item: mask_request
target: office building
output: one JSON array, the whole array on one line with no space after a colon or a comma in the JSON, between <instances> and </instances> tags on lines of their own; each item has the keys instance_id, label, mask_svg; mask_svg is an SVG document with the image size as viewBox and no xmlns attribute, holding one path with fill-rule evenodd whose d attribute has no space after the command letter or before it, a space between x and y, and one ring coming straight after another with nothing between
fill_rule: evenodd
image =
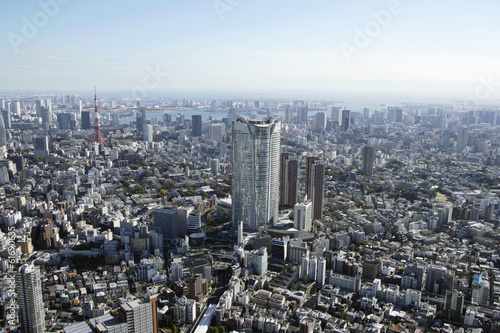
<instances>
[{"instance_id":1,"label":"office building","mask_svg":"<svg viewBox=\"0 0 500 333\"><path fill-rule=\"evenodd\" d=\"M321 219L323 212L324 184L324 180L325 168L324 161L316 157L308 157L306 164L306 192L307 198L311 199L312 203L312 219Z\"/></svg>"},{"instance_id":2,"label":"office building","mask_svg":"<svg viewBox=\"0 0 500 333\"><path fill-rule=\"evenodd\" d=\"M82 111L81 114L81 128L85 130L87 129L91 129L92 128L91 123L91 112L89 111Z\"/></svg>"},{"instance_id":3,"label":"office building","mask_svg":"<svg viewBox=\"0 0 500 333\"><path fill-rule=\"evenodd\" d=\"M71 113L57 113L57 119L58 129L65 130L70 130L68 129L74 130L76 127L76 122L75 115Z\"/></svg>"},{"instance_id":4,"label":"office building","mask_svg":"<svg viewBox=\"0 0 500 333\"><path fill-rule=\"evenodd\" d=\"M322 288L325 284L327 272L326 267L326 259L323 257L319 257L317 263L317 280L316 278L317 287Z\"/></svg>"},{"instance_id":5,"label":"office building","mask_svg":"<svg viewBox=\"0 0 500 333\"><path fill-rule=\"evenodd\" d=\"M172 240L178 237L178 212L177 207L167 206L163 208L153 208L153 224L158 227L160 227L163 238Z\"/></svg>"},{"instance_id":6,"label":"office building","mask_svg":"<svg viewBox=\"0 0 500 333\"><path fill-rule=\"evenodd\" d=\"M375 161L375 148L371 146L365 146L362 151L363 169L363 174L369 176L373 174L374 165Z\"/></svg>"},{"instance_id":7,"label":"office building","mask_svg":"<svg viewBox=\"0 0 500 333\"><path fill-rule=\"evenodd\" d=\"M200 137L202 134L202 116L200 115L192 115L192 119L191 123L192 129L192 136L195 137Z\"/></svg>"},{"instance_id":8,"label":"office building","mask_svg":"<svg viewBox=\"0 0 500 333\"><path fill-rule=\"evenodd\" d=\"M41 108L42 118L42 129L44 130L46 134L49 132L50 128L50 124L52 119L52 115L51 108L47 106Z\"/></svg>"},{"instance_id":9,"label":"office building","mask_svg":"<svg viewBox=\"0 0 500 333\"><path fill-rule=\"evenodd\" d=\"M293 122L293 107L289 104L285 106L285 123L289 123L289 124Z\"/></svg>"},{"instance_id":10,"label":"office building","mask_svg":"<svg viewBox=\"0 0 500 333\"><path fill-rule=\"evenodd\" d=\"M43 137L34 138L33 140L34 144L34 151L35 157L42 157L48 155L49 151L49 147L48 145L49 141L47 136L43 136Z\"/></svg>"},{"instance_id":11,"label":"office building","mask_svg":"<svg viewBox=\"0 0 500 333\"><path fill-rule=\"evenodd\" d=\"M23 264L18 270L15 277L17 300L19 307L20 322L22 328L22 332L29 333L40 333L45 332L45 314L43 302L43 298L41 284L40 271L39 267L35 267L32 262L31 264Z\"/></svg>"},{"instance_id":12,"label":"office building","mask_svg":"<svg viewBox=\"0 0 500 333\"><path fill-rule=\"evenodd\" d=\"M6 146L7 140L5 123L4 122L3 117L4 116L0 115L0 147L2 147Z\"/></svg>"},{"instance_id":13,"label":"office building","mask_svg":"<svg viewBox=\"0 0 500 333\"><path fill-rule=\"evenodd\" d=\"M343 126L342 125L342 111L340 107L332 107L331 112L332 123L334 128Z\"/></svg>"},{"instance_id":14,"label":"office building","mask_svg":"<svg viewBox=\"0 0 500 333\"><path fill-rule=\"evenodd\" d=\"M249 252L247 256L247 263L249 267L253 268L255 274L260 275L261 275L267 272L268 263L268 259L267 248L265 247L261 247L260 249L252 251Z\"/></svg>"},{"instance_id":15,"label":"office building","mask_svg":"<svg viewBox=\"0 0 500 333\"><path fill-rule=\"evenodd\" d=\"M457 142L456 144L457 152L463 152L463 151L467 146L469 142L469 137L470 137L468 128L464 127L462 127L458 129Z\"/></svg>"},{"instance_id":16,"label":"office building","mask_svg":"<svg viewBox=\"0 0 500 333\"><path fill-rule=\"evenodd\" d=\"M299 106L297 110L297 123L300 124L308 124L308 109L307 105L305 106Z\"/></svg>"},{"instance_id":17,"label":"office building","mask_svg":"<svg viewBox=\"0 0 500 333\"><path fill-rule=\"evenodd\" d=\"M208 138L217 142L221 142L222 141L222 137L225 131L224 124L222 123L209 123L208 126Z\"/></svg>"},{"instance_id":18,"label":"office building","mask_svg":"<svg viewBox=\"0 0 500 333\"><path fill-rule=\"evenodd\" d=\"M286 153L281 154L280 173L280 206L288 206L292 207L297 203L298 195L298 171L299 173L298 159L296 154Z\"/></svg>"},{"instance_id":19,"label":"office building","mask_svg":"<svg viewBox=\"0 0 500 333\"><path fill-rule=\"evenodd\" d=\"M153 126L151 125L145 125L144 128L144 141L147 142L153 142Z\"/></svg>"},{"instance_id":20,"label":"office building","mask_svg":"<svg viewBox=\"0 0 500 333\"><path fill-rule=\"evenodd\" d=\"M346 131L350 129L351 127L351 111L349 110L342 110L342 127L343 131Z\"/></svg>"},{"instance_id":21,"label":"office building","mask_svg":"<svg viewBox=\"0 0 500 333\"><path fill-rule=\"evenodd\" d=\"M219 175L220 163L219 159L211 159L210 161L210 165L211 173L213 176L217 176Z\"/></svg>"},{"instance_id":22,"label":"office building","mask_svg":"<svg viewBox=\"0 0 500 333\"><path fill-rule=\"evenodd\" d=\"M463 317L463 312L465 297L462 292L447 290L445 297L443 313L444 313L445 319L450 320L457 321L461 321Z\"/></svg>"},{"instance_id":23,"label":"office building","mask_svg":"<svg viewBox=\"0 0 500 333\"><path fill-rule=\"evenodd\" d=\"M294 207L294 228L298 230L305 231L310 231L312 226L312 203L309 199L307 202L301 203L297 203Z\"/></svg>"},{"instance_id":24,"label":"office building","mask_svg":"<svg viewBox=\"0 0 500 333\"><path fill-rule=\"evenodd\" d=\"M314 118L314 125L313 127L314 131L319 132L321 132L325 130L326 126L326 114L323 112L317 112Z\"/></svg>"},{"instance_id":25,"label":"office building","mask_svg":"<svg viewBox=\"0 0 500 333\"><path fill-rule=\"evenodd\" d=\"M233 124L233 152L232 156L233 172L232 187L233 203L233 222L235 226L239 221L243 221L245 229L249 231L257 231L260 226L273 225L278 220L279 200L280 149L280 138L281 124L277 118L271 117L264 120L247 120L239 117Z\"/></svg>"},{"instance_id":26,"label":"office building","mask_svg":"<svg viewBox=\"0 0 500 333\"><path fill-rule=\"evenodd\" d=\"M2 114L4 121L5 129L11 129L11 115L10 110L6 110L4 109L2 110Z\"/></svg>"}]
</instances>

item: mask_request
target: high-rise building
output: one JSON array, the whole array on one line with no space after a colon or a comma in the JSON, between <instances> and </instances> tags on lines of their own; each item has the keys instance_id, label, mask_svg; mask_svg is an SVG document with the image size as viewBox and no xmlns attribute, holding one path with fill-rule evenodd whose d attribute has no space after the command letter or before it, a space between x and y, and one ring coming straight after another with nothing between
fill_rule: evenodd
<instances>
[{"instance_id":1,"label":"high-rise building","mask_svg":"<svg viewBox=\"0 0 500 333\"><path fill-rule=\"evenodd\" d=\"M280 137L281 125L278 119L273 116L264 120L247 120L239 117L233 124L233 152L232 156L233 174L232 184L233 206L233 222L235 226L239 221L243 221L246 230L257 231L260 226L271 225L277 222L278 218L279 202L280 145Z\"/></svg>"},{"instance_id":2,"label":"high-rise building","mask_svg":"<svg viewBox=\"0 0 500 333\"><path fill-rule=\"evenodd\" d=\"M57 119L58 129L64 130L69 129L75 129L76 125L73 119L73 114L67 113L57 113Z\"/></svg>"},{"instance_id":3,"label":"high-rise building","mask_svg":"<svg viewBox=\"0 0 500 333\"><path fill-rule=\"evenodd\" d=\"M5 146L7 142L6 135L6 129L2 114L1 116L0 114L0 147L4 147Z\"/></svg>"},{"instance_id":4,"label":"high-rise building","mask_svg":"<svg viewBox=\"0 0 500 333\"><path fill-rule=\"evenodd\" d=\"M351 126L351 111L349 110L342 110L342 129L345 131L349 130Z\"/></svg>"},{"instance_id":5,"label":"high-rise building","mask_svg":"<svg viewBox=\"0 0 500 333\"><path fill-rule=\"evenodd\" d=\"M121 305L119 312L119 317L122 322L126 323L128 328L128 332L154 332L155 325L153 319L153 303L146 301L137 299ZM114 329L113 332L117 332Z\"/></svg>"},{"instance_id":6,"label":"high-rise building","mask_svg":"<svg viewBox=\"0 0 500 333\"><path fill-rule=\"evenodd\" d=\"M305 231L310 231L312 226L312 203L309 199L306 203L297 203L294 207L294 228L298 230Z\"/></svg>"},{"instance_id":7,"label":"high-rise building","mask_svg":"<svg viewBox=\"0 0 500 333\"><path fill-rule=\"evenodd\" d=\"M222 140L222 136L225 130L224 128L224 124L222 123L209 123L208 126L208 138L217 142L221 142Z\"/></svg>"},{"instance_id":8,"label":"high-rise building","mask_svg":"<svg viewBox=\"0 0 500 333\"><path fill-rule=\"evenodd\" d=\"M267 272L268 264L268 257L267 248L265 247L261 247L260 249L254 250L249 252L247 256L247 262L249 267L253 268L255 274L260 275L261 275Z\"/></svg>"},{"instance_id":9,"label":"high-rise building","mask_svg":"<svg viewBox=\"0 0 500 333\"><path fill-rule=\"evenodd\" d=\"M167 206L163 208L153 208L153 224L161 228L161 232L164 239L174 239L178 237L178 212L177 207Z\"/></svg>"},{"instance_id":10,"label":"high-rise building","mask_svg":"<svg viewBox=\"0 0 500 333\"><path fill-rule=\"evenodd\" d=\"M47 136L43 136L43 137L34 138L33 140L34 144L34 153L35 157L42 157L48 155L49 149L48 145L49 141Z\"/></svg>"},{"instance_id":11,"label":"high-rise building","mask_svg":"<svg viewBox=\"0 0 500 333\"><path fill-rule=\"evenodd\" d=\"M317 112L314 118L314 130L317 132L321 132L325 130L326 126L326 114L323 112Z\"/></svg>"},{"instance_id":12,"label":"high-rise building","mask_svg":"<svg viewBox=\"0 0 500 333\"><path fill-rule=\"evenodd\" d=\"M469 142L469 132L468 128L464 127L462 127L458 129L457 142L456 146L457 148L457 152L462 152L467 146Z\"/></svg>"},{"instance_id":13,"label":"high-rise building","mask_svg":"<svg viewBox=\"0 0 500 333\"><path fill-rule=\"evenodd\" d=\"M365 146L362 151L363 167L363 174L366 175L372 175L373 173L375 158L375 148L371 146Z\"/></svg>"},{"instance_id":14,"label":"high-rise building","mask_svg":"<svg viewBox=\"0 0 500 333\"><path fill-rule=\"evenodd\" d=\"M82 111L81 114L81 128L84 129L90 129L92 128L91 123L91 112L89 111Z\"/></svg>"},{"instance_id":15,"label":"high-rise building","mask_svg":"<svg viewBox=\"0 0 500 333\"><path fill-rule=\"evenodd\" d=\"M297 203L298 195L298 175L299 169L297 156L295 154L287 153L281 154L280 175L280 206L293 206Z\"/></svg>"},{"instance_id":16,"label":"high-rise building","mask_svg":"<svg viewBox=\"0 0 500 333\"><path fill-rule=\"evenodd\" d=\"M219 159L212 159L211 158L210 163L211 172L213 176L217 176L219 175L220 163Z\"/></svg>"},{"instance_id":17,"label":"high-rise building","mask_svg":"<svg viewBox=\"0 0 500 333\"><path fill-rule=\"evenodd\" d=\"M323 212L324 184L324 180L325 168L324 161L316 157L308 157L306 165L306 193L307 197L311 199L312 203L312 219L321 219Z\"/></svg>"},{"instance_id":18,"label":"high-rise building","mask_svg":"<svg viewBox=\"0 0 500 333\"><path fill-rule=\"evenodd\" d=\"M338 126L339 127L343 126L342 125L342 111L340 107L332 107L331 112L332 121L333 125L332 125L334 128Z\"/></svg>"},{"instance_id":19,"label":"high-rise building","mask_svg":"<svg viewBox=\"0 0 500 333\"><path fill-rule=\"evenodd\" d=\"M41 285L40 271L39 267L35 267L32 262L31 264L23 264L18 270L15 279L16 284L17 300L19 307L20 320L22 329L22 332L31 333L41 333L45 332L45 315L43 301L43 297Z\"/></svg>"},{"instance_id":20,"label":"high-rise building","mask_svg":"<svg viewBox=\"0 0 500 333\"><path fill-rule=\"evenodd\" d=\"M41 114L42 120L42 129L45 131L46 135L49 131L52 118L51 108L47 106L43 107L41 109L42 116Z\"/></svg>"},{"instance_id":21,"label":"high-rise building","mask_svg":"<svg viewBox=\"0 0 500 333\"><path fill-rule=\"evenodd\" d=\"M318 270L317 268L318 272L316 282L317 282L317 286L321 288L322 287L325 285L326 277L327 273L326 266L326 260L324 257L320 257L318 260L318 266L317 264Z\"/></svg>"},{"instance_id":22,"label":"high-rise building","mask_svg":"<svg viewBox=\"0 0 500 333\"><path fill-rule=\"evenodd\" d=\"M308 282L309 276L309 256L305 255L304 256L302 259L301 272L301 280L304 282Z\"/></svg>"},{"instance_id":23,"label":"high-rise building","mask_svg":"<svg viewBox=\"0 0 500 333\"><path fill-rule=\"evenodd\" d=\"M285 122L288 123L292 123L293 121L293 107L289 104L285 106Z\"/></svg>"},{"instance_id":24,"label":"high-rise building","mask_svg":"<svg viewBox=\"0 0 500 333\"><path fill-rule=\"evenodd\" d=\"M144 128L144 141L147 142L153 142L153 126L151 125L145 125Z\"/></svg>"},{"instance_id":25,"label":"high-rise building","mask_svg":"<svg viewBox=\"0 0 500 333\"><path fill-rule=\"evenodd\" d=\"M192 136L195 137L200 137L202 134L202 116L200 115L192 115Z\"/></svg>"},{"instance_id":26,"label":"high-rise building","mask_svg":"<svg viewBox=\"0 0 500 333\"><path fill-rule=\"evenodd\" d=\"M297 123L300 124L307 124L308 122L308 107L307 105L305 106L299 106L297 110Z\"/></svg>"},{"instance_id":27,"label":"high-rise building","mask_svg":"<svg viewBox=\"0 0 500 333\"><path fill-rule=\"evenodd\" d=\"M440 293L440 286L445 279L445 278L447 271L446 267L433 265L430 265L427 269L427 273L425 286L425 290L428 292L437 294Z\"/></svg>"},{"instance_id":28,"label":"high-rise building","mask_svg":"<svg viewBox=\"0 0 500 333\"><path fill-rule=\"evenodd\" d=\"M138 111L136 115L136 130L140 133L142 133L147 122L146 115L147 114L146 109L145 107L138 107Z\"/></svg>"},{"instance_id":29,"label":"high-rise building","mask_svg":"<svg viewBox=\"0 0 500 333\"><path fill-rule=\"evenodd\" d=\"M202 275L200 274L194 274L190 281L189 286L189 298L198 301L203 297L202 279Z\"/></svg>"},{"instance_id":30,"label":"high-rise building","mask_svg":"<svg viewBox=\"0 0 500 333\"><path fill-rule=\"evenodd\" d=\"M4 121L5 129L11 129L11 115L10 110L6 110L4 109L2 110L2 114Z\"/></svg>"},{"instance_id":31,"label":"high-rise building","mask_svg":"<svg viewBox=\"0 0 500 333\"><path fill-rule=\"evenodd\" d=\"M113 121L113 126L118 127L120 124L120 116L118 112L114 112L112 117Z\"/></svg>"}]
</instances>

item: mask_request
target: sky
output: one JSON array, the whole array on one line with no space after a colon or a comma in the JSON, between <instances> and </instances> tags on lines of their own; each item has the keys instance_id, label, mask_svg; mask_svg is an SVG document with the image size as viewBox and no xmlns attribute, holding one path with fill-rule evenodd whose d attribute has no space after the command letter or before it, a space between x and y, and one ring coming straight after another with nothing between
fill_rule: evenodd
<instances>
[{"instance_id":1,"label":"sky","mask_svg":"<svg viewBox=\"0 0 500 333\"><path fill-rule=\"evenodd\" d=\"M260 92L295 92L297 96L317 93L339 98L349 95L378 96L398 95L406 97L487 101L500 99L500 72L499 68L500 0L391 0L387 1L371 0L157 0L140 1L48 0L30 1L0 0L0 91L91 91L95 83L100 91L119 91L138 97L174 91L197 92L207 91Z\"/></svg>"}]
</instances>

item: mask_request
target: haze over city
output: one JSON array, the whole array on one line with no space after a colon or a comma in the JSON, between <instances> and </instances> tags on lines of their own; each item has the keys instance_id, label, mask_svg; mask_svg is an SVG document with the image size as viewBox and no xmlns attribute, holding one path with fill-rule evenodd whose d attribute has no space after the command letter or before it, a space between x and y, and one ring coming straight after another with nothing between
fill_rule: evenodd
<instances>
[{"instance_id":1,"label":"haze over city","mask_svg":"<svg viewBox=\"0 0 500 333\"><path fill-rule=\"evenodd\" d=\"M464 100L480 83L481 77L490 82L500 77L497 69L500 46L494 42L500 31L497 15L500 10L500 2L495 0L475 1L372 1L244 1L208 1L154 1L142 2L60 1L56 7L48 7L46 16L38 15L45 10L38 2L0 1L3 17L0 28L3 33L0 42L0 89L5 92L18 90L86 92L96 83L100 90L127 94L144 79L150 68L162 72L161 80L148 94L154 96L164 93L197 92L204 97L223 92L235 95L248 91L253 98L275 92L284 96L304 97L343 98L350 96L400 98L404 100ZM499 95L496 87L487 100L497 100ZM25 28L26 20L35 25L35 32ZM358 36L360 30L369 40Z\"/></svg>"}]
</instances>

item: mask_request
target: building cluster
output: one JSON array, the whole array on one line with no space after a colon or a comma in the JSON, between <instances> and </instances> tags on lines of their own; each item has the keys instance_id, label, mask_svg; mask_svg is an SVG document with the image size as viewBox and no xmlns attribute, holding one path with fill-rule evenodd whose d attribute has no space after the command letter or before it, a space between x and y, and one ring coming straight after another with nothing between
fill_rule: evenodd
<instances>
[{"instance_id":1,"label":"building cluster","mask_svg":"<svg viewBox=\"0 0 500 333\"><path fill-rule=\"evenodd\" d=\"M458 105L409 104L404 106L350 111L325 102L289 101L99 100L95 103L76 96L11 96L0 99L0 233L2 328L18 327L24 332L153 332L178 327L185 332L205 332L211 326L237 332L341 332L494 331L500 327L499 219L500 141L498 109L464 110ZM92 141L97 117L105 143ZM15 303L14 314L7 305Z\"/></svg>"}]
</instances>

